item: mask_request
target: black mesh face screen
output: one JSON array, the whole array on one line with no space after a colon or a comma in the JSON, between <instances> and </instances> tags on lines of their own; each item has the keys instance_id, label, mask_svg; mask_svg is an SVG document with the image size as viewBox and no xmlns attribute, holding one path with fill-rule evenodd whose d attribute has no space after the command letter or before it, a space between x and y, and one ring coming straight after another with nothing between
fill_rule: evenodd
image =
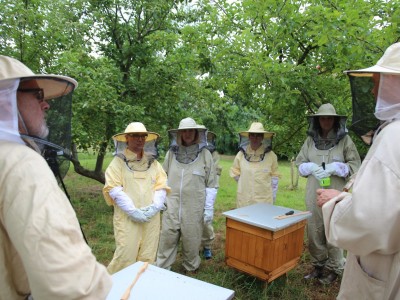
<instances>
[{"instance_id":1,"label":"black mesh face screen","mask_svg":"<svg viewBox=\"0 0 400 300\"><path fill-rule=\"evenodd\" d=\"M264 138L262 141L261 145L264 149L265 150L261 153L256 155L254 154L248 154L246 150L250 145L250 141L248 137L244 136L243 136L239 134L239 150L243 153L246 160L250 162L259 162L263 160L265 156L265 154L271 151L272 149L272 138Z\"/></svg>"},{"instance_id":2,"label":"black mesh face screen","mask_svg":"<svg viewBox=\"0 0 400 300\"><path fill-rule=\"evenodd\" d=\"M352 123L349 129L353 131L356 135L360 137L364 135L371 130L374 130L379 124L379 120L374 116L375 106L376 102L372 93L373 83L371 77L361 77L349 76L350 80L351 89L352 97L352 110L353 112Z\"/></svg>"},{"instance_id":3,"label":"black mesh face screen","mask_svg":"<svg viewBox=\"0 0 400 300\"><path fill-rule=\"evenodd\" d=\"M54 172L57 166L53 165L57 162L60 175L63 178L68 171L70 164L69 160L71 148L71 128L72 106L72 93L69 94L56 99L48 100L50 107L46 114L46 121L49 128L49 135L47 139L51 143L56 145L64 151L57 149L52 149L48 145L45 154L45 158Z\"/></svg>"},{"instance_id":4,"label":"black mesh face screen","mask_svg":"<svg viewBox=\"0 0 400 300\"><path fill-rule=\"evenodd\" d=\"M71 128L72 106L72 92L70 94L53 99L47 101L50 107L46 112L46 122L49 129L49 135L44 139L38 137L26 135L20 135L23 137L34 141L40 150L42 155L48 163L58 181L63 178L69 170L71 155Z\"/></svg>"}]
</instances>

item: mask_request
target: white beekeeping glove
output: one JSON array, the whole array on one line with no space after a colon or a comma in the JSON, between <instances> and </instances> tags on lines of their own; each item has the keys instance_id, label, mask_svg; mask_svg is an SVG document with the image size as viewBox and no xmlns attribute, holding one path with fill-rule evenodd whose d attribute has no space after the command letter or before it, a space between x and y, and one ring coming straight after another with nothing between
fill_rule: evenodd
<instances>
[{"instance_id":1,"label":"white beekeeping glove","mask_svg":"<svg viewBox=\"0 0 400 300\"><path fill-rule=\"evenodd\" d=\"M166 199L166 194L167 194L165 189L160 189L162 190L156 190L154 194L153 200L153 204L150 205L141 209L148 218L152 218L155 215L161 210L163 210L166 208L164 204Z\"/></svg>"},{"instance_id":2,"label":"white beekeeping glove","mask_svg":"<svg viewBox=\"0 0 400 300\"><path fill-rule=\"evenodd\" d=\"M341 177L347 177L349 173L349 168L347 164L340 162L334 162L329 164L328 163L325 167L325 170L328 174L333 175L335 175Z\"/></svg>"},{"instance_id":3,"label":"white beekeeping glove","mask_svg":"<svg viewBox=\"0 0 400 300\"><path fill-rule=\"evenodd\" d=\"M271 183L273 199L273 203L275 203L276 199L276 196L278 188L279 178L277 177L272 177L271 179Z\"/></svg>"},{"instance_id":4,"label":"white beekeeping glove","mask_svg":"<svg viewBox=\"0 0 400 300\"><path fill-rule=\"evenodd\" d=\"M136 208L131 198L124 192L122 187L120 186L112 189L109 193L110 197L114 200L115 204L122 210L134 221L139 223L148 222L150 219L146 216L145 215L142 210Z\"/></svg>"},{"instance_id":5,"label":"white beekeeping glove","mask_svg":"<svg viewBox=\"0 0 400 300\"><path fill-rule=\"evenodd\" d=\"M204 210L204 223L209 224L211 224L212 220L213 220L214 206L215 201L217 193L217 189L215 188L206 188L206 198Z\"/></svg>"}]
</instances>

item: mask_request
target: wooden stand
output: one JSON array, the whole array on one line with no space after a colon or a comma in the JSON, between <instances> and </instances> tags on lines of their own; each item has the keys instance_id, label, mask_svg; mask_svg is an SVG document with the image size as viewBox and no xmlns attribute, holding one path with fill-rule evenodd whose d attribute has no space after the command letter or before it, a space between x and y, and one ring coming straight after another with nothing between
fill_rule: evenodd
<instances>
[{"instance_id":1,"label":"wooden stand","mask_svg":"<svg viewBox=\"0 0 400 300\"><path fill-rule=\"evenodd\" d=\"M307 222L305 219L299 220L300 217L295 217L291 224L281 229L271 229L263 228L253 224L248 224L236 218L236 220L227 216L226 225L226 233L225 260L227 265L256 277L267 282L267 283L286 273L297 265L303 251L304 228ZM251 220L251 213L247 215ZM283 213L288 209L284 208ZM310 213L306 218L311 215Z\"/></svg>"}]
</instances>

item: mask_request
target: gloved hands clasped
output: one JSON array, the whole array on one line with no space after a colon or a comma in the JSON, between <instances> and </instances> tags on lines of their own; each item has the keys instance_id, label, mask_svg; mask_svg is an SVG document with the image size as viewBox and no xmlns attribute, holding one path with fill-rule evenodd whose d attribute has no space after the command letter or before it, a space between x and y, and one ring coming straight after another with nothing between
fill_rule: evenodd
<instances>
[{"instance_id":1,"label":"gloved hands clasped","mask_svg":"<svg viewBox=\"0 0 400 300\"><path fill-rule=\"evenodd\" d=\"M161 210L165 210L166 209L165 202L166 196L166 192L165 188L160 190L156 190L154 194L153 203L150 205L146 207L141 208L141 209L144 213L144 215L150 219L151 218L155 215Z\"/></svg>"},{"instance_id":2,"label":"gloved hands clasped","mask_svg":"<svg viewBox=\"0 0 400 300\"><path fill-rule=\"evenodd\" d=\"M123 191L123 187L119 186L114 188L109 192L110 197L114 200L115 204L122 210L134 221L140 223L147 222L151 219L147 216L146 216L142 210L136 208L131 198Z\"/></svg>"}]
</instances>

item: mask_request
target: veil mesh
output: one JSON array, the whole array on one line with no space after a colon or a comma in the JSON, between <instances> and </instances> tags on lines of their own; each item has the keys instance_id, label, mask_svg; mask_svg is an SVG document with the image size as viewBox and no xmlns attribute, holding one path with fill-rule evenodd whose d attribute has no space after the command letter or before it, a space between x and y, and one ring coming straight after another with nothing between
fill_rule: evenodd
<instances>
[{"instance_id":1,"label":"veil mesh","mask_svg":"<svg viewBox=\"0 0 400 300\"><path fill-rule=\"evenodd\" d=\"M272 150L272 137L268 138L264 138L261 144L261 148L262 146L264 150L259 154L253 154L246 150L250 147L250 141L248 137L239 134L239 150L242 151L244 156L247 161L252 162L259 162L263 160L266 154Z\"/></svg>"},{"instance_id":2,"label":"veil mesh","mask_svg":"<svg viewBox=\"0 0 400 300\"><path fill-rule=\"evenodd\" d=\"M144 172L148 170L153 162L153 161L157 159L159 155L158 148L158 143L159 137L145 142L143 150L143 155L140 160L134 159L130 159L130 155L128 154L127 147L127 143L115 140L114 139L114 143L115 149L114 156L121 158L125 163L128 168L132 171Z\"/></svg>"},{"instance_id":3,"label":"veil mesh","mask_svg":"<svg viewBox=\"0 0 400 300\"><path fill-rule=\"evenodd\" d=\"M188 164L196 160L199 154L203 148L207 147L207 131L203 129L197 129L197 140L196 144L187 147L182 145L181 136L179 130L171 130L167 133L169 133L170 147L170 151L174 153L177 161L184 164Z\"/></svg>"}]
</instances>

